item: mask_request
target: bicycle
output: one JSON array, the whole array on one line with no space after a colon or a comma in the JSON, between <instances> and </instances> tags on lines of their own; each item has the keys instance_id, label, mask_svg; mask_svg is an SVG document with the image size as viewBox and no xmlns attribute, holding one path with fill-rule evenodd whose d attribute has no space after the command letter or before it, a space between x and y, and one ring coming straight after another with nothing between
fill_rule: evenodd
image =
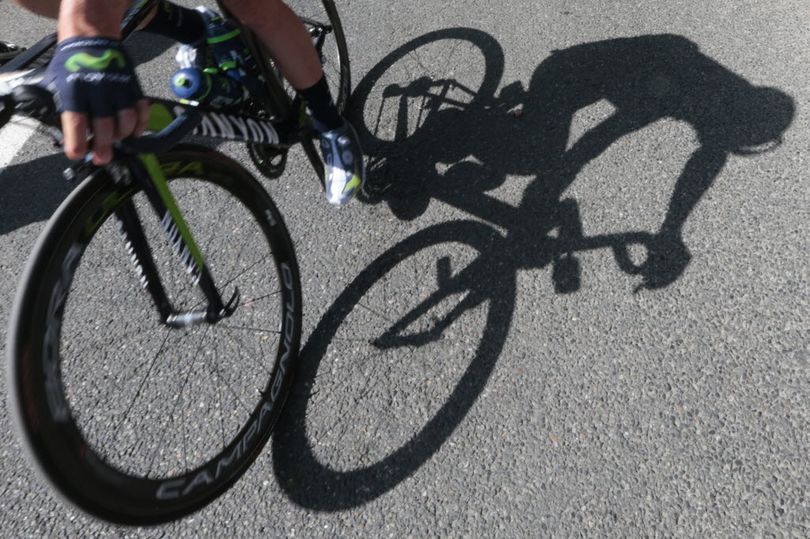
<instances>
[{"instance_id":1,"label":"bicycle","mask_svg":"<svg viewBox=\"0 0 810 539\"><path fill-rule=\"evenodd\" d=\"M180 518L206 505L234 484L256 458L270 435L291 385L300 342L302 309L299 272L292 241L278 209L260 183L241 165L212 149L180 142L188 135L247 143L261 172L275 178L283 171L288 149L302 144L323 184L323 167L312 141L315 133L300 113L301 105L247 31L242 28L264 84L264 91L239 110L217 110L153 98L148 136L119 143L112 164L96 168L88 158L70 167L64 175L77 185L48 222L37 243L20 282L7 333L9 406L24 447L41 476L68 502L98 518L127 525L152 525ZM37 84L56 39L50 35L6 66L0 84L0 126L16 112L39 120L58 139L58 121L51 94ZM322 0L323 15L303 18L320 55L337 53L337 103L344 108L349 88L348 62L342 29L333 0ZM138 2L122 23L123 36L129 36L154 2ZM153 210L157 219L145 218Z\"/></svg>"}]
</instances>

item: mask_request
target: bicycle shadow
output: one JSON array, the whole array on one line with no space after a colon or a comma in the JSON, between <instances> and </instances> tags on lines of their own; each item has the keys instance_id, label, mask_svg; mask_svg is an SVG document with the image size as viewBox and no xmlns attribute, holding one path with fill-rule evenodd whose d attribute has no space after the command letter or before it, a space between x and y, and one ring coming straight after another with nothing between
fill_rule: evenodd
<instances>
[{"instance_id":1,"label":"bicycle shadow","mask_svg":"<svg viewBox=\"0 0 810 539\"><path fill-rule=\"evenodd\" d=\"M398 129L394 144L381 142L365 124L370 94L424 96L438 76L413 77L411 87L376 87L387 69L425 43L443 38L462 39L475 43L488 57L480 93L493 95L503 71L503 54L496 40L478 30L453 28L427 34L394 51L369 72L355 90L355 123L373 160L365 202L386 203L397 217L407 221L421 216L434 198L507 230L507 236L493 237L477 262L480 271L462 277L461 286L478 287L487 273L500 278L485 280L497 316L488 318L482 340L469 366L440 410L409 441L373 465L348 471L339 471L319 462L306 430L307 402L325 352L341 324L381 274L433 242L492 234L469 222L450 222L432 226L388 249L353 281L322 318L302 351L298 379L273 442L274 471L287 495L299 505L328 512L357 506L375 499L408 478L446 443L486 386L511 327L515 270L554 265L554 282L557 293L575 293L580 287L580 269L572 255L579 249L610 247L621 270L642 276L644 288L655 289L667 286L682 276L692 258L681 236L684 223L721 171L730 155L755 155L776 146L794 117L794 101L780 90L755 86L700 52L697 45L678 35L639 36L579 45L552 53L535 71L526 94L513 85L505 86L497 100L473 99L465 107L428 105L417 130ZM583 239L577 202L561 196L585 166L621 138L666 117L687 122L697 134L699 147L692 153L677 180L663 221L656 233L630 233ZM608 100L616 111L567 148L574 113L601 100ZM517 209L486 194L504 182L507 174L536 174ZM631 244L643 244L647 250L646 260L636 264L626 252ZM521 119L505 113L523 104ZM553 229L560 231L554 240L546 240ZM400 111L396 116L402 123L409 117ZM449 322L436 323L439 334ZM509 261L506 271L495 264Z\"/></svg>"}]
</instances>

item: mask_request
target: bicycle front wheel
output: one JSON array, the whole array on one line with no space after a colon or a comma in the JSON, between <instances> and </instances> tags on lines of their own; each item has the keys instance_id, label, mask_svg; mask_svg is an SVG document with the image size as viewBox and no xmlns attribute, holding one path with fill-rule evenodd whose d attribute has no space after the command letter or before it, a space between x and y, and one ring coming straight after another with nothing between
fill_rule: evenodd
<instances>
[{"instance_id":1,"label":"bicycle front wheel","mask_svg":"<svg viewBox=\"0 0 810 539\"><path fill-rule=\"evenodd\" d=\"M128 200L134 203L169 298L178 310L189 311L205 305L205 297L186 275L146 197L138 188L97 172L76 189L56 213L38 242L19 290L8 335L10 404L27 449L47 481L72 503L95 516L119 523L145 525L176 519L202 507L232 485L256 457L269 436L289 388L300 339L301 303L299 276L292 244L280 215L266 191L244 169L226 157L210 151L179 150L161 156L160 161L175 196L221 293L228 298L237 287L242 298L233 316L216 323L175 330L163 325L149 295L141 287L142 276L118 230L114 211Z\"/></svg>"}]
</instances>

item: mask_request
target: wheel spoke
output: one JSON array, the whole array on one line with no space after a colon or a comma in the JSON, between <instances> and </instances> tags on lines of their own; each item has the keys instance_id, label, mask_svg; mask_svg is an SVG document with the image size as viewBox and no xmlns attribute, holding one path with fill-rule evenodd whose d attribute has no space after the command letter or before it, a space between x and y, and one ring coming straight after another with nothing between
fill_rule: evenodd
<instances>
[{"instance_id":1,"label":"wheel spoke","mask_svg":"<svg viewBox=\"0 0 810 539\"><path fill-rule=\"evenodd\" d=\"M148 370L138 387L132 400L126 409L118 428L114 432L115 439L113 445L116 445L118 435L120 432L121 427L126 420L135 402L139 397L150 374L153 369L158 358L170 336L171 332L167 331L166 336L163 340L158 350L152 359Z\"/></svg>"},{"instance_id":2,"label":"wheel spoke","mask_svg":"<svg viewBox=\"0 0 810 539\"><path fill-rule=\"evenodd\" d=\"M220 379L224 381L226 386L230 391L234 398L245 410L249 415L252 411L250 407L244 404L244 403L233 388L231 384L222 376L219 370L215 365L211 365L206 358L205 360L207 364L208 362L209 367L213 369L216 373L220 375Z\"/></svg>"},{"instance_id":3,"label":"wheel spoke","mask_svg":"<svg viewBox=\"0 0 810 539\"><path fill-rule=\"evenodd\" d=\"M226 333L231 340L238 346L238 343L233 335L233 329L226 326L222 327L227 330ZM259 363L256 359L251 356L252 361L263 370L268 376L271 374L263 364ZM258 340L259 344L261 348L261 340ZM241 351L239 351L240 357L242 357Z\"/></svg>"}]
</instances>

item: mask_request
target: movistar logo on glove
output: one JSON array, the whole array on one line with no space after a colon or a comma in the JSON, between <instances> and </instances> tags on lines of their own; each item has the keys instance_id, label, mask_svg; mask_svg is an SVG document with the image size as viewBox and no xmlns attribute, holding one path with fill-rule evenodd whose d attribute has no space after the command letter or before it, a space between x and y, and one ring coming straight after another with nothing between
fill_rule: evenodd
<instances>
[{"instance_id":1,"label":"movistar logo on glove","mask_svg":"<svg viewBox=\"0 0 810 539\"><path fill-rule=\"evenodd\" d=\"M119 111L131 108L143 97L134 69L134 64L119 41L102 37L75 37L66 39L59 43L46 73L45 80L48 88L53 92L59 112L69 111L89 114L94 117L102 117L115 116Z\"/></svg>"},{"instance_id":2,"label":"movistar logo on glove","mask_svg":"<svg viewBox=\"0 0 810 539\"><path fill-rule=\"evenodd\" d=\"M97 71L106 70L114 61L119 69L123 69L126 65L126 60L124 56L120 51L111 49L106 49L101 56L97 56L84 52L77 53L71 56L65 63L65 68L69 71L74 73L83 68Z\"/></svg>"}]
</instances>

